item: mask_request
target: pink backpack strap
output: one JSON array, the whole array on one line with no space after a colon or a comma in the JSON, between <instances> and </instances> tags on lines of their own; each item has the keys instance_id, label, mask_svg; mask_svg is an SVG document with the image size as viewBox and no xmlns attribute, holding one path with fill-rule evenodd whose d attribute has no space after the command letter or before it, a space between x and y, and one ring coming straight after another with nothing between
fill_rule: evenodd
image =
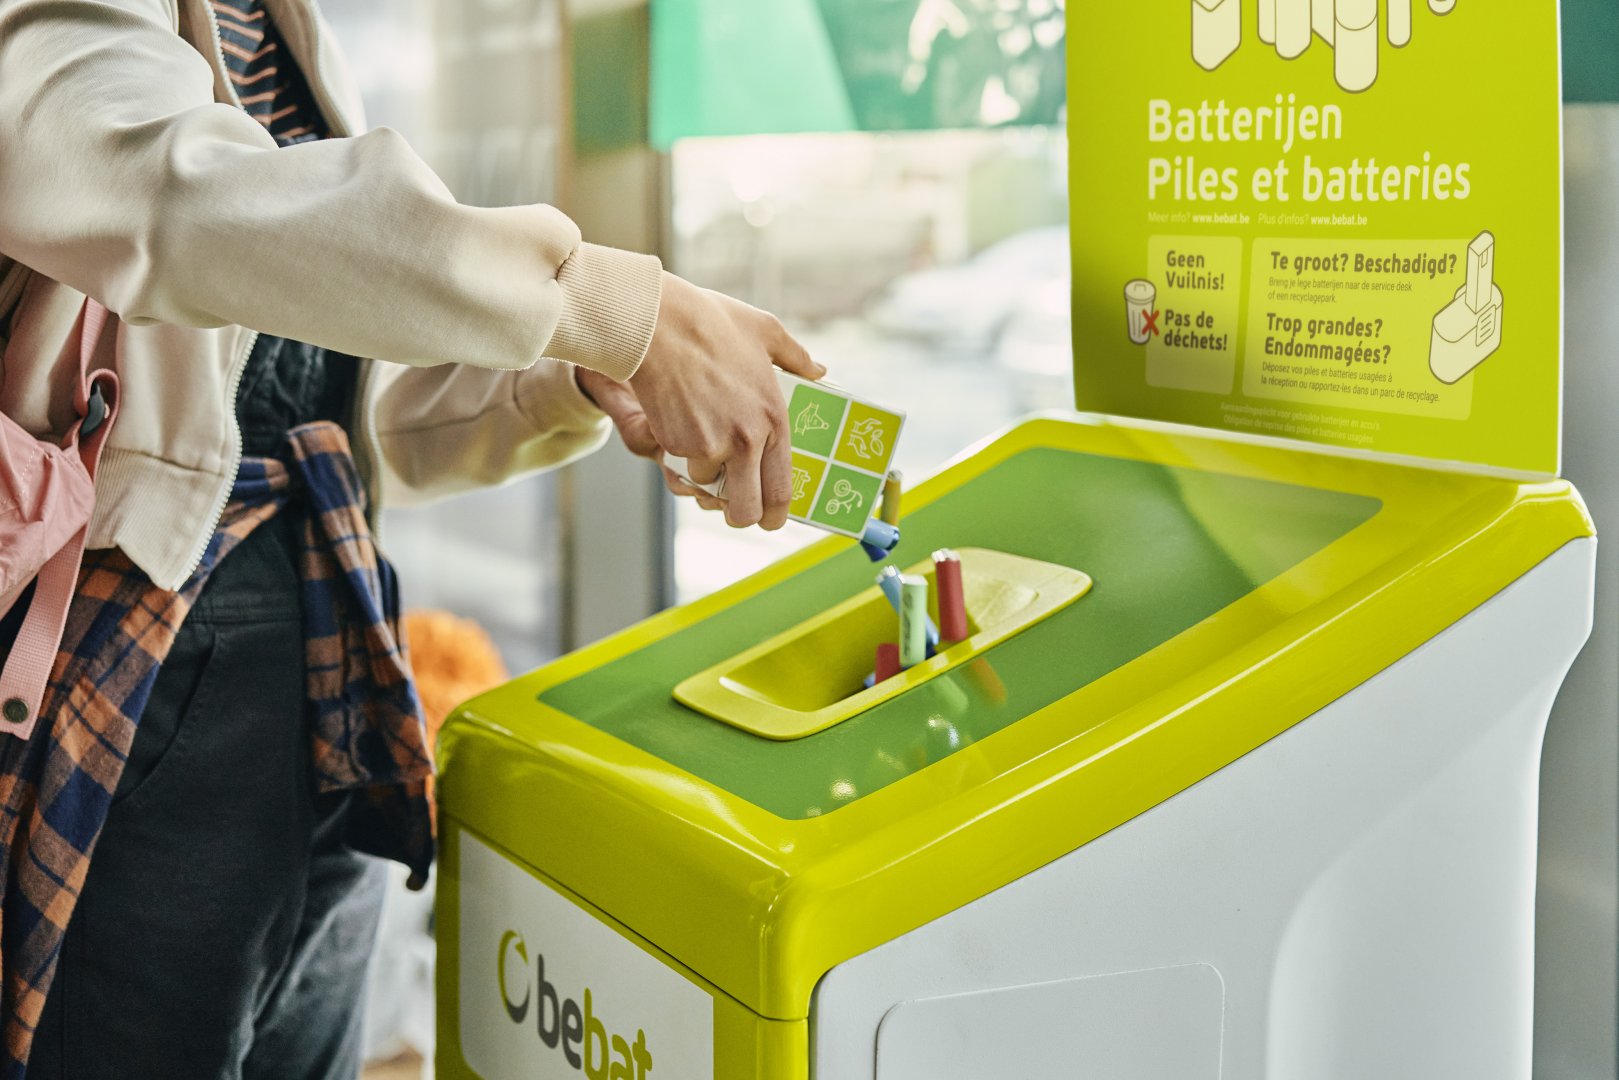
<instances>
[{"instance_id":1,"label":"pink backpack strap","mask_svg":"<svg viewBox=\"0 0 1619 1080\"><path fill-rule=\"evenodd\" d=\"M46 563L37 576L32 601L0 675L0 734L30 737L39 714L77 584L88 533L88 522ZM75 406L81 419L68 437L67 446L76 449L93 483L101 454L116 415L118 378L115 372L105 370L90 374L94 351L109 318L106 307L87 297L81 320L79 378L75 390Z\"/></svg>"}]
</instances>

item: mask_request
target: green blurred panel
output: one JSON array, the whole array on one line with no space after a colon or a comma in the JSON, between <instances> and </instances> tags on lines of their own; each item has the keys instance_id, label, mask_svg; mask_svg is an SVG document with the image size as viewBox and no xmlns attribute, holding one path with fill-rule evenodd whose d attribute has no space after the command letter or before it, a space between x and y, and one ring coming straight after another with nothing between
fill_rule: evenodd
<instances>
[{"instance_id":1,"label":"green blurred panel","mask_svg":"<svg viewBox=\"0 0 1619 1080\"><path fill-rule=\"evenodd\" d=\"M1054 124L1060 120L1066 96L1063 0L851 0L818 0L861 129L873 131L964 128Z\"/></svg>"},{"instance_id":2,"label":"green blurred panel","mask_svg":"<svg viewBox=\"0 0 1619 1080\"><path fill-rule=\"evenodd\" d=\"M575 151L583 156L647 144L648 57L647 11L643 8L627 8L577 19L572 29L573 138Z\"/></svg>"},{"instance_id":3,"label":"green blurred panel","mask_svg":"<svg viewBox=\"0 0 1619 1080\"><path fill-rule=\"evenodd\" d=\"M1065 0L834 0L653 0L652 140L660 149L685 136L827 131L932 129L1060 122L1065 102L1062 31ZM1569 101L1619 101L1619 0L1563 0L1565 95ZM635 89L621 65L609 63L581 113L581 127L623 134L624 125L597 125L594 101L612 101L611 81ZM591 49L593 57L614 55Z\"/></svg>"},{"instance_id":4,"label":"green blurred panel","mask_svg":"<svg viewBox=\"0 0 1619 1080\"><path fill-rule=\"evenodd\" d=\"M1619 102L1619 0L1563 0L1564 71L1565 99L1576 102Z\"/></svg>"},{"instance_id":5,"label":"green blurred panel","mask_svg":"<svg viewBox=\"0 0 1619 1080\"><path fill-rule=\"evenodd\" d=\"M854 130L855 122L824 25L812 0L652 0L651 128L653 145L664 150L681 137Z\"/></svg>"},{"instance_id":6,"label":"green blurred panel","mask_svg":"<svg viewBox=\"0 0 1619 1080\"><path fill-rule=\"evenodd\" d=\"M1381 505L1372 498L1048 448L1023 452L905 518L904 540L891 561L904 567L942 546L989 548L1085 570L1097 583L1090 595L986 653L987 665L965 665L819 734L791 742L768 742L686 709L671 698L675 684L872 586L876 568L856 549L830 559L749 600L543 693L542 701L785 818L798 819L829 812L948 757L1138 658L1319 551L1374 515Z\"/></svg>"},{"instance_id":7,"label":"green blurred panel","mask_svg":"<svg viewBox=\"0 0 1619 1080\"><path fill-rule=\"evenodd\" d=\"M861 130L884 131L1056 124L1065 104L1064 0L710 0L653 0L652 134L660 148L686 136Z\"/></svg>"}]
</instances>

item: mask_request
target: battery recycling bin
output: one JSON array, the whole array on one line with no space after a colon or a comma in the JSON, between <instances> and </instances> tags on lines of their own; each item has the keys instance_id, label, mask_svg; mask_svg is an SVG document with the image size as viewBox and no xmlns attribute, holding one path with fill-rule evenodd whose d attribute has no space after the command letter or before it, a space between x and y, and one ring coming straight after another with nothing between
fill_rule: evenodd
<instances>
[{"instance_id":1,"label":"battery recycling bin","mask_svg":"<svg viewBox=\"0 0 1619 1080\"><path fill-rule=\"evenodd\" d=\"M910 493L896 565L924 573L936 547L961 552L971 637L890 681L863 691L875 644L896 632L870 563L852 541L832 538L710 598L664 614L471 701L446 724L441 741L438 1077L696 1080L935 1080L1059 1076L1116 1080L1522 1078L1529 1076L1538 761L1547 711L1590 626L1595 537L1579 495L1564 481L1526 483L1377 462L1099 418L1035 419L968 455Z\"/></svg>"}]
</instances>

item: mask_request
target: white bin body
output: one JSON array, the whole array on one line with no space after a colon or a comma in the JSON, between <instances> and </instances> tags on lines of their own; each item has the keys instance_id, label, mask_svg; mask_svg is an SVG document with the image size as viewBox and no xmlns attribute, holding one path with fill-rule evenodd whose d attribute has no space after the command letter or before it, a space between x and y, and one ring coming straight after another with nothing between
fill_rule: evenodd
<instances>
[{"instance_id":1,"label":"white bin body","mask_svg":"<svg viewBox=\"0 0 1619 1080\"><path fill-rule=\"evenodd\" d=\"M1116 1080L1528 1080L1531 1067L1534 902L1539 758L1546 720L1561 682L1590 629L1595 540L1579 540L1565 547L1446 632L1314 716L1172 799L1025 878L832 970L817 988L812 1012L813 1080L990 1080L1043 1075Z\"/></svg>"}]
</instances>

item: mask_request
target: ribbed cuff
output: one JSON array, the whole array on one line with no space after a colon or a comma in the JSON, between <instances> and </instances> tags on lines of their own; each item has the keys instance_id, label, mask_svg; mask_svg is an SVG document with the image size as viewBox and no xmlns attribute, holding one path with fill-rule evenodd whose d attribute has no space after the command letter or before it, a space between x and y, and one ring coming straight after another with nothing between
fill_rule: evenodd
<instances>
[{"instance_id":1,"label":"ribbed cuff","mask_svg":"<svg viewBox=\"0 0 1619 1080\"><path fill-rule=\"evenodd\" d=\"M583 243L558 271L557 280L565 296L561 316L544 354L587 367L620 381L627 381L637 371L650 343L657 320L661 298L662 268L659 258Z\"/></svg>"}]
</instances>

